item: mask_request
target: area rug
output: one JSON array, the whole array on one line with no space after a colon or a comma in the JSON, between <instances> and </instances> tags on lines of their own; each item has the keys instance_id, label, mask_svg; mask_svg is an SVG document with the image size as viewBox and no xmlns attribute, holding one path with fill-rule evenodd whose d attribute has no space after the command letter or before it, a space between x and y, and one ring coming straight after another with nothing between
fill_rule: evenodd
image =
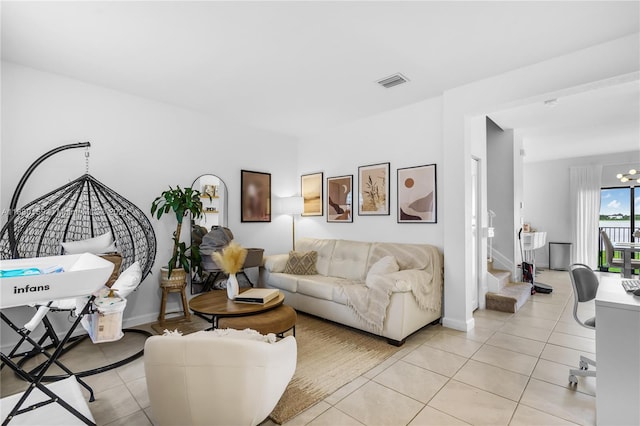
<instances>
[{"instance_id":1,"label":"area rug","mask_svg":"<svg viewBox=\"0 0 640 426\"><path fill-rule=\"evenodd\" d=\"M296 371L284 394L270 416L271 420L279 424L286 422L382 362L401 349L387 343L386 339L366 333L298 312L298 321L296 325L296 337L298 349L298 361Z\"/></svg>"}]
</instances>

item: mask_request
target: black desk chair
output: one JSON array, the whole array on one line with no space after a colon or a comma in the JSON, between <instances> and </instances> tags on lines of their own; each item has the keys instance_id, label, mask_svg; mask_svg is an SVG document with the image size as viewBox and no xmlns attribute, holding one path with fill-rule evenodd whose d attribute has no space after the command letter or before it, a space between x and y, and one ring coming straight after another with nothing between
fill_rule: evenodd
<instances>
[{"instance_id":1,"label":"black desk chair","mask_svg":"<svg viewBox=\"0 0 640 426\"><path fill-rule=\"evenodd\" d=\"M570 266L570 276L572 285L574 292L574 300L573 315L576 321L582 326L586 328L595 330L596 326L596 318L592 317L583 321L578 316L578 307L579 303L588 302L595 299L599 283L598 278L590 267L583 264L577 263ZM589 365L596 366L596 362L586 357L581 355L579 365L579 369L570 369L569 380L569 384L577 385L578 381L577 377L596 377L596 371L592 370L588 370Z\"/></svg>"}]
</instances>

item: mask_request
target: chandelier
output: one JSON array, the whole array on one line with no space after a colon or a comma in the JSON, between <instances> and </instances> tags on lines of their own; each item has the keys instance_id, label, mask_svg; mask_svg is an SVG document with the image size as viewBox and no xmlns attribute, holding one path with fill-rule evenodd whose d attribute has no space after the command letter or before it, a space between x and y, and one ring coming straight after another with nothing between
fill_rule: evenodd
<instances>
[{"instance_id":1,"label":"chandelier","mask_svg":"<svg viewBox=\"0 0 640 426\"><path fill-rule=\"evenodd\" d=\"M631 169L626 173L620 173L616 175L616 179L617 178L623 183L624 183L635 180L639 183L640 183L640 173L635 169Z\"/></svg>"}]
</instances>

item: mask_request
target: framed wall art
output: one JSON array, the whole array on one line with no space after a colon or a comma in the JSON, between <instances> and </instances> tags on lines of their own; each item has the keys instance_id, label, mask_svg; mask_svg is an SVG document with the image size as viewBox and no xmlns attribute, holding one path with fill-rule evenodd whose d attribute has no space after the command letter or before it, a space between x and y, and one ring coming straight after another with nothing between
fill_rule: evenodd
<instances>
[{"instance_id":1,"label":"framed wall art","mask_svg":"<svg viewBox=\"0 0 640 426\"><path fill-rule=\"evenodd\" d=\"M347 175L327 178L327 222L353 222L352 196L353 188L353 175Z\"/></svg>"},{"instance_id":2,"label":"framed wall art","mask_svg":"<svg viewBox=\"0 0 640 426\"><path fill-rule=\"evenodd\" d=\"M320 173L309 174L301 176L301 194L304 200L304 209L302 216L323 216L323 172L318 172Z\"/></svg>"},{"instance_id":3,"label":"framed wall art","mask_svg":"<svg viewBox=\"0 0 640 426\"><path fill-rule=\"evenodd\" d=\"M381 163L372 165L362 166L358 168L359 173L358 190L359 197L358 200L358 215L390 215L389 199L390 185L389 179L390 171L390 163Z\"/></svg>"},{"instance_id":4,"label":"framed wall art","mask_svg":"<svg viewBox=\"0 0 640 426\"><path fill-rule=\"evenodd\" d=\"M404 168L397 169L398 198L398 206L397 219L398 223L437 223L437 218L436 165L433 164Z\"/></svg>"},{"instance_id":5,"label":"framed wall art","mask_svg":"<svg viewBox=\"0 0 640 426\"><path fill-rule=\"evenodd\" d=\"M241 170L241 222L271 222L271 174L253 171Z\"/></svg>"}]
</instances>

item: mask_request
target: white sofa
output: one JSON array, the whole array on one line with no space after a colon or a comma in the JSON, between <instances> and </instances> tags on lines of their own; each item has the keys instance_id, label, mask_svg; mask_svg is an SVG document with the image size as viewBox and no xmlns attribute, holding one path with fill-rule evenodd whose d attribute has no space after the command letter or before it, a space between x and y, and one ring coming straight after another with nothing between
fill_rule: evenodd
<instances>
[{"instance_id":1,"label":"white sofa","mask_svg":"<svg viewBox=\"0 0 640 426\"><path fill-rule=\"evenodd\" d=\"M428 324L438 321L442 317L443 256L435 246L422 244L377 243L330 239L303 238L296 242L296 252L317 251L316 275L296 275L284 273L289 254L266 255L264 265L261 269L261 281L266 287L279 289L285 296L285 304L292 306L297 310L386 337L390 344L401 345L409 335ZM377 274L380 264L395 259L399 271ZM374 264L374 271L368 273Z\"/></svg>"}]
</instances>

